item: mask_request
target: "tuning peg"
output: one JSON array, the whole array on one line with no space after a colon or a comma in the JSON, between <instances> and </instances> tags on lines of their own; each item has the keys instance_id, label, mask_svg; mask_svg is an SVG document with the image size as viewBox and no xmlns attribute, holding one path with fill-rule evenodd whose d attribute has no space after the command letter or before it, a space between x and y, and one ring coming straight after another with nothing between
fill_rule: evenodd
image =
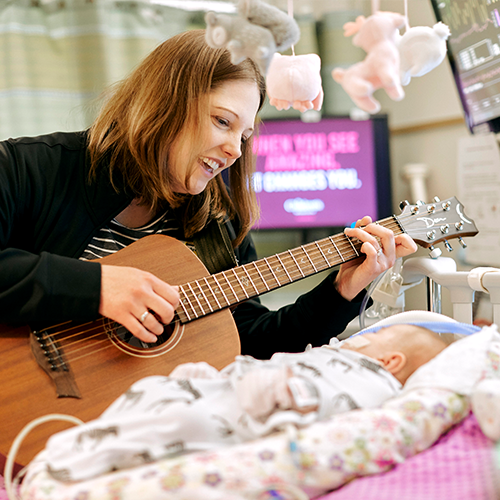
<instances>
[{"instance_id":1,"label":"tuning peg","mask_svg":"<svg viewBox=\"0 0 500 500\"><path fill-rule=\"evenodd\" d=\"M439 197L435 196L433 199L435 203L436 202L437 203L441 201Z\"/></svg>"},{"instance_id":2,"label":"tuning peg","mask_svg":"<svg viewBox=\"0 0 500 500\"><path fill-rule=\"evenodd\" d=\"M460 238L459 236L458 240L462 248L467 248L467 245L461 236Z\"/></svg>"},{"instance_id":3,"label":"tuning peg","mask_svg":"<svg viewBox=\"0 0 500 500\"><path fill-rule=\"evenodd\" d=\"M442 250L433 246L428 247L431 251L430 250L429 255L432 259L436 259L442 255Z\"/></svg>"},{"instance_id":4,"label":"tuning peg","mask_svg":"<svg viewBox=\"0 0 500 500\"><path fill-rule=\"evenodd\" d=\"M409 201L405 200L400 202L399 206L401 210L404 210L405 207L409 205L410 205Z\"/></svg>"},{"instance_id":5,"label":"tuning peg","mask_svg":"<svg viewBox=\"0 0 500 500\"><path fill-rule=\"evenodd\" d=\"M415 203L419 206L422 206L427 204L423 201L421 200L419 200Z\"/></svg>"},{"instance_id":6,"label":"tuning peg","mask_svg":"<svg viewBox=\"0 0 500 500\"><path fill-rule=\"evenodd\" d=\"M453 251L453 249L451 245L448 241L449 240L444 240L444 244L446 248L448 251L449 252Z\"/></svg>"}]
</instances>

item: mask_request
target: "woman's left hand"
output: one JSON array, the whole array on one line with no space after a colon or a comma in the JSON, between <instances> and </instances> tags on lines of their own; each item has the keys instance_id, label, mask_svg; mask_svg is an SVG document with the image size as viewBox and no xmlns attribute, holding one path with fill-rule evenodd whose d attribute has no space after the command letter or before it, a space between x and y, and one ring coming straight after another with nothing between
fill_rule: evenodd
<instances>
[{"instance_id":1,"label":"woman's left hand","mask_svg":"<svg viewBox=\"0 0 500 500\"><path fill-rule=\"evenodd\" d=\"M415 243L406 233L395 236L393 231L377 224L373 224L371 218L367 216L362 219L358 220L355 228L346 228L344 232L350 238L356 238L362 242L361 251L364 256L341 265L335 281L335 285L339 293L347 300L351 300L379 275L394 265L396 259L413 253L418 249Z\"/></svg>"}]
</instances>

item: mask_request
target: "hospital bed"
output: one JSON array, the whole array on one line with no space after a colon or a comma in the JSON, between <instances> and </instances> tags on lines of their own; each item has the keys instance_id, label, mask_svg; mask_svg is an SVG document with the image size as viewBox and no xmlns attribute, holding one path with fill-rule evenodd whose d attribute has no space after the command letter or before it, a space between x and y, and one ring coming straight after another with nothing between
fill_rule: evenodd
<instances>
[{"instance_id":1,"label":"hospital bed","mask_svg":"<svg viewBox=\"0 0 500 500\"><path fill-rule=\"evenodd\" d=\"M253 442L213 451L164 460L108 474L86 481L71 484L56 480L46 469L43 452L30 464L19 493L23 500L54 500L221 499L266 499L377 500L492 499L500 498L495 443L482 432L471 409L470 398L444 391L441 386L428 387L424 385L373 410L359 410L339 415L296 432L291 429ZM435 259L418 258L406 259L403 269L403 282L408 285L425 281L429 311L410 311L382 320L386 324L393 322L437 321L471 323L474 292L481 291L489 294L493 306L494 322L500 323L500 269L478 268L471 271L457 271L455 260L443 257ZM500 379L500 343L493 343L488 348L486 357L472 367L471 381L487 364L493 377ZM448 289L453 308L453 319L440 314L440 295L442 288ZM454 362L460 359L460 352Z\"/></svg>"}]
</instances>

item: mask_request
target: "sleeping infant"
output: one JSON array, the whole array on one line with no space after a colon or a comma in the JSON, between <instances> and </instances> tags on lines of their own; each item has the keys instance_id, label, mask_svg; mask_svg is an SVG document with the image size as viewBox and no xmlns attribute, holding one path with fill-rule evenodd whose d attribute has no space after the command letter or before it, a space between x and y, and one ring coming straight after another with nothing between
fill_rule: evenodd
<instances>
[{"instance_id":1,"label":"sleeping infant","mask_svg":"<svg viewBox=\"0 0 500 500\"><path fill-rule=\"evenodd\" d=\"M97 419L80 426L56 434L49 439L45 451L50 472L60 480L83 480L114 470L135 466L182 453L212 449L258 438L290 425L303 426L349 410L376 407L397 394L410 375L418 368L441 352L447 345L437 333L417 325L401 324L354 336L344 341L332 340L333 345L309 349L301 353L277 353L269 360L260 360L247 356L237 356L235 361L220 371L205 363L189 363L178 366L169 376L148 377L138 381Z\"/></svg>"}]
</instances>

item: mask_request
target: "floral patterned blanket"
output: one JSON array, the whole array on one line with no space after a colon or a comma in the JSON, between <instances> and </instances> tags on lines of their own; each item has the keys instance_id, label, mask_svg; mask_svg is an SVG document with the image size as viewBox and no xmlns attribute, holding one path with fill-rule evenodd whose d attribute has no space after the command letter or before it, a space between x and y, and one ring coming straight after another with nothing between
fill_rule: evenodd
<instances>
[{"instance_id":1,"label":"floral patterned blanket","mask_svg":"<svg viewBox=\"0 0 500 500\"><path fill-rule=\"evenodd\" d=\"M87 482L63 483L54 479L46 469L42 452L32 463L22 486L22 500L134 500L138 498L187 500L192 499L204 499L208 500L266 498L267 492L290 491L290 486L312 498L337 488L354 478L386 471L433 444L441 435L468 415L470 408L467 398L446 390L433 388L415 390L390 400L380 408L369 410L356 410L335 416L327 421L317 423L295 432L283 432L251 442L209 452L192 454L102 476Z\"/></svg>"}]
</instances>

